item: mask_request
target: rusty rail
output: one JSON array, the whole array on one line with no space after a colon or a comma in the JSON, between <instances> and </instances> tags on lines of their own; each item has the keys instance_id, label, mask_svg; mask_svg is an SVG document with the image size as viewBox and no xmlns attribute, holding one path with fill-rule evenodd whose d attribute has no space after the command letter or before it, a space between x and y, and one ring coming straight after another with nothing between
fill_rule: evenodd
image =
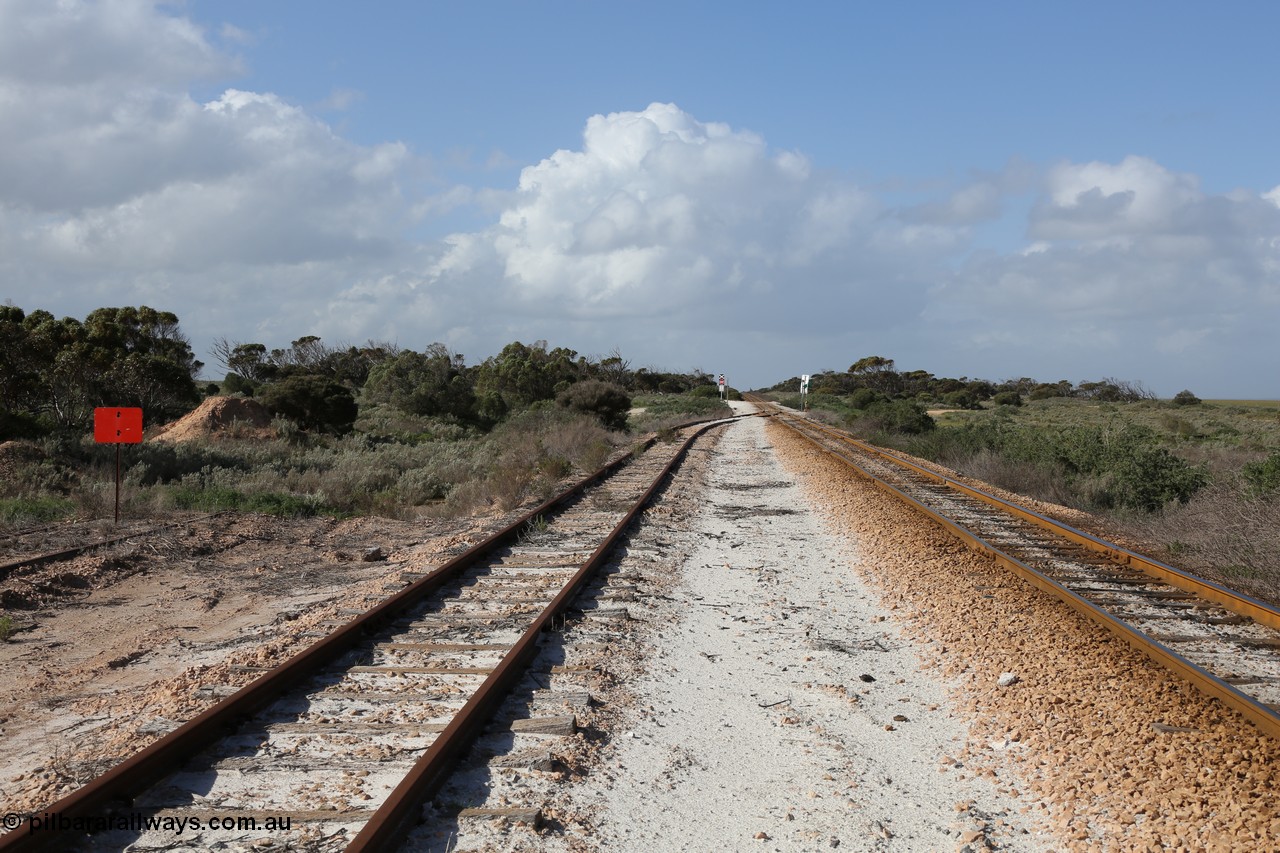
<instances>
[{"instance_id":1,"label":"rusty rail","mask_svg":"<svg viewBox=\"0 0 1280 853\"><path fill-rule=\"evenodd\" d=\"M41 810L74 820L107 813L115 806L129 805L133 798L186 764L190 757L211 745L250 716L389 623L496 550L516 541L529 523L556 510L626 465L631 455L624 455L593 473L321 639L87 784ZM612 550L625 528L651 499L697 437L714 427L737 418L691 421L700 428L686 440L640 500L530 628L390 797L348 849L359 850L390 849L397 836L415 817L416 811L447 777L448 765L466 748L534 656L539 632L565 607ZM30 834L24 824L0 836L0 853L58 847L59 833ZM642 445L648 451L658 439L650 436Z\"/></svg>"},{"instance_id":2,"label":"rusty rail","mask_svg":"<svg viewBox=\"0 0 1280 853\"><path fill-rule=\"evenodd\" d=\"M539 615L471 698L427 750L347 848L354 853L394 850L405 830L415 822L422 807L439 789L451 773L452 765L473 742L510 690L515 686L537 653L539 635L570 604L581 588L606 561L625 531L659 491L668 476L681 463L695 439L720 422L704 424L688 437L646 491L551 602Z\"/></svg>"}]
</instances>

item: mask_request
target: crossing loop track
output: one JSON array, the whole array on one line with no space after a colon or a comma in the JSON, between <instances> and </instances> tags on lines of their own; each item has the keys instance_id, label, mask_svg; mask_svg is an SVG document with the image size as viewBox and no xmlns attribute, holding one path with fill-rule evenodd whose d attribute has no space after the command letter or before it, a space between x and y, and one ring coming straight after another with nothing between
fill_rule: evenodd
<instances>
[{"instance_id":1,"label":"crossing loop track","mask_svg":"<svg viewBox=\"0 0 1280 853\"><path fill-rule=\"evenodd\" d=\"M729 419L686 427L684 441L675 447L652 440L521 517L506 528L405 587L203 713L44 810L65 820L87 819L139 809L172 813L197 811L219 767L251 765L256 779L279 779L258 814L300 812L299 793L313 791L342 775L335 767L367 760L373 746L379 773L398 766L404 778L397 784L370 781L382 804L371 810L326 794L322 819L355 833L346 850L393 850L518 680L536 654L543 631L568 608L588 579L600 568L700 435ZM318 717L313 708L337 695L362 691L361 703L379 703L371 716L391 721L383 727L366 719ZM0 837L0 851L65 848L74 840L59 832L30 833L25 825ZM172 780L193 773L203 779L173 807L147 801L181 787ZM499 655L497 662L476 666L458 665L457 652ZM309 759L310 753L324 728L336 732L323 758ZM300 788L288 781L298 764L309 761L312 781ZM412 728L429 743L411 748L394 742L396 736ZM531 530L547 531L554 546L541 549L528 545ZM256 811L238 791L219 803L241 802L241 811ZM361 682L390 676L384 687L368 691ZM449 631L469 633L470 642L459 642ZM378 732L391 729L391 744L384 745ZM405 653L423 656L406 663ZM245 757L244 745L258 752ZM466 697L461 709L451 702ZM361 789L358 800L372 799Z\"/></svg>"},{"instance_id":2,"label":"crossing loop track","mask_svg":"<svg viewBox=\"0 0 1280 853\"><path fill-rule=\"evenodd\" d=\"M1267 604L1119 546L931 470L757 397L750 400L833 458L937 522L972 547L987 554L1040 589L1049 592L1202 691L1224 702L1271 736L1280 739L1280 612Z\"/></svg>"}]
</instances>

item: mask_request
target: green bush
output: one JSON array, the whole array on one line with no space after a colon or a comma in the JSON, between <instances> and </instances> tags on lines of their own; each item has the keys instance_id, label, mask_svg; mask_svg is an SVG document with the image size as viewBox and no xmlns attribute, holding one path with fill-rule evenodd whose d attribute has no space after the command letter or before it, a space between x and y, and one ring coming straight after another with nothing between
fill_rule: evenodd
<instances>
[{"instance_id":1,"label":"green bush","mask_svg":"<svg viewBox=\"0 0 1280 853\"><path fill-rule=\"evenodd\" d=\"M1244 479L1255 492L1266 493L1280 491L1280 453L1273 453L1264 460L1245 464L1241 472Z\"/></svg>"},{"instance_id":2,"label":"green bush","mask_svg":"<svg viewBox=\"0 0 1280 853\"><path fill-rule=\"evenodd\" d=\"M883 395L869 388L858 388L845 397L847 404L856 409L865 410L875 404L887 400Z\"/></svg>"},{"instance_id":3,"label":"green bush","mask_svg":"<svg viewBox=\"0 0 1280 853\"><path fill-rule=\"evenodd\" d=\"M998 406L1013 406L1018 407L1022 405L1022 397L1017 391L1006 391L995 394L991 399Z\"/></svg>"},{"instance_id":4,"label":"green bush","mask_svg":"<svg viewBox=\"0 0 1280 853\"><path fill-rule=\"evenodd\" d=\"M248 470L243 459L234 454L195 442L170 443L166 442L145 442L126 450L128 467L126 477L129 482L144 486L174 482L189 474L208 468L230 468Z\"/></svg>"},{"instance_id":5,"label":"green bush","mask_svg":"<svg viewBox=\"0 0 1280 853\"><path fill-rule=\"evenodd\" d=\"M718 385L714 384L703 384L695 387L687 392L688 396L699 398L720 398L720 393Z\"/></svg>"},{"instance_id":6,"label":"green bush","mask_svg":"<svg viewBox=\"0 0 1280 853\"><path fill-rule=\"evenodd\" d=\"M965 472L975 460L984 460L981 467L1015 473L1029 483L1054 483L1052 498L1041 489L1044 497L1059 501L1066 499L1082 508L1138 510L1155 513L1171 503L1185 503L1209 481L1207 471L1184 461L1159 445L1159 437L1149 429L1132 425L1119 428L1084 426L1047 428L1016 424L1009 417L988 419L917 435L894 443L906 451ZM1004 481L998 484L1015 491L1026 491L1019 482Z\"/></svg>"},{"instance_id":7,"label":"green bush","mask_svg":"<svg viewBox=\"0 0 1280 853\"><path fill-rule=\"evenodd\" d=\"M316 430L341 435L350 431L358 414L358 407L351 391L334 380L314 375L298 375L265 386L259 393L259 399L274 414L293 420L304 430Z\"/></svg>"},{"instance_id":8,"label":"green bush","mask_svg":"<svg viewBox=\"0 0 1280 853\"><path fill-rule=\"evenodd\" d=\"M943 401L947 406L962 409L976 409L980 407L977 398L971 393L967 391L956 391L944 395Z\"/></svg>"},{"instance_id":9,"label":"green bush","mask_svg":"<svg viewBox=\"0 0 1280 853\"><path fill-rule=\"evenodd\" d=\"M210 512L231 510L260 513L283 517L309 517L324 513L332 514L332 510L317 496L267 492L246 494L238 490L221 487L198 489L187 486L180 486L171 488L167 497L175 508Z\"/></svg>"},{"instance_id":10,"label":"green bush","mask_svg":"<svg viewBox=\"0 0 1280 853\"><path fill-rule=\"evenodd\" d=\"M0 499L0 521L9 524L25 524L33 522L54 521L74 514L75 505L69 499L45 496L30 497L6 498Z\"/></svg>"},{"instance_id":11,"label":"green bush","mask_svg":"<svg viewBox=\"0 0 1280 853\"><path fill-rule=\"evenodd\" d=\"M868 409L867 414L858 420L859 428L864 431L868 430L881 433L908 435L915 435L931 431L937 425L921 405L913 401L905 400L893 400L874 404Z\"/></svg>"},{"instance_id":12,"label":"green bush","mask_svg":"<svg viewBox=\"0 0 1280 853\"><path fill-rule=\"evenodd\" d=\"M260 383L244 378L240 374L233 372L229 372L225 376L222 386L223 392L228 395L239 394L246 396L253 396Z\"/></svg>"},{"instance_id":13,"label":"green bush","mask_svg":"<svg viewBox=\"0 0 1280 853\"><path fill-rule=\"evenodd\" d=\"M608 429L621 430L626 428L627 414L631 407L631 399L623 388L615 384L596 380L584 380L571 385L557 396L557 403L562 407L594 416Z\"/></svg>"},{"instance_id":14,"label":"green bush","mask_svg":"<svg viewBox=\"0 0 1280 853\"><path fill-rule=\"evenodd\" d=\"M1184 390L1179 392L1173 397L1172 401L1175 405L1182 406L1198 405L1202 402L1195 394L1188 390Z\"/></svg>"}]
</instances>

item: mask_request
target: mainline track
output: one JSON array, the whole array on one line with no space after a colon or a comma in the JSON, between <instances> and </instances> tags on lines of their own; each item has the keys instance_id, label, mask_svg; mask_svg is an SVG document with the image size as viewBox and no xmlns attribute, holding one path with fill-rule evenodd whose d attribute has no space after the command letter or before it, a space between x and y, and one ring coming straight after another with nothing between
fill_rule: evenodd
<instances>
[{"instance_id":1,"label":"mainline track","mask_svg":"<svg viewBox=\"0 0 1280 853\"><path fill-rule=\"evenodd\" d=\"M648 441L642 451L618 460L391 596L133 756L42 811L66 822L132 813L191 818L233 814L296 816L307 826L306 849L389 850L396 847L536 656L542 636L602 565L699 436L725 420L687 428L678 447ZM81 847L111 849L147 841L136 832L77 839L74 832L28 831L26 824L0 837L0 851ZM304 839L275 834L277 841L291 845ZM183 844L201 843L187 834Z\"/></svg>"},{"instance_id":2,"label":"mainline track","mask_svg":"<svg viewBox=\"0 0 1280 853\"><path fill-rule=\"evenodd\" d=\"M984 552L1037 587L1052 594L1204 692L1223 701L1271 736L1280 739L1280 612L1269 605L1101 539L933 471L758 398L751 400L824 452L930 518L979 551Z\"/></svg>"}]
</instances>

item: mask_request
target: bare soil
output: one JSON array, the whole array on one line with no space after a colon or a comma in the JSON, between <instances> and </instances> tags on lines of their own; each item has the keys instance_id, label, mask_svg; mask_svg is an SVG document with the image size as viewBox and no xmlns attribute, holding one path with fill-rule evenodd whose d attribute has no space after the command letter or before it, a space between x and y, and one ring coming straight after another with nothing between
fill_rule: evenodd
<instances>
[{"instance_id":1,"label":"bare soil","mask_svg":"<svg viewBox=\"0 0 1280 853\"><path fill-rule=\"evenodd\" d=\"M3 611L21 629L0 646L0 800L5 812L38 809L137 750L255 676L239 667L274 665L315 640L302 634L326 629L321 623L340 618L339 610L366 606L400 586L399 573L434 566L506 523L509 517L405 522L377 518L285 520L252 514L228 513L201 518L95 552L0 580ZM47 535L42 551L72 544L55 529ZM382 548L386 559L362 559L369 548ZM83 526L68 526L79 538L88 535Z\"/></svg>"},{"instance_id":2,"label":"bare soil","mask_svg":"<svg viewBox=\"0 0 1280 853\"><path fill-rule=\"evenodd\" d=\"M238 437L274 437L274 432L270 429L271 415L260 402L245 398L216 396L206 399L194 410L178 420L161 427L149 438L154 441L181 442L233 433Z\"/></svg>"}]
</instances>

